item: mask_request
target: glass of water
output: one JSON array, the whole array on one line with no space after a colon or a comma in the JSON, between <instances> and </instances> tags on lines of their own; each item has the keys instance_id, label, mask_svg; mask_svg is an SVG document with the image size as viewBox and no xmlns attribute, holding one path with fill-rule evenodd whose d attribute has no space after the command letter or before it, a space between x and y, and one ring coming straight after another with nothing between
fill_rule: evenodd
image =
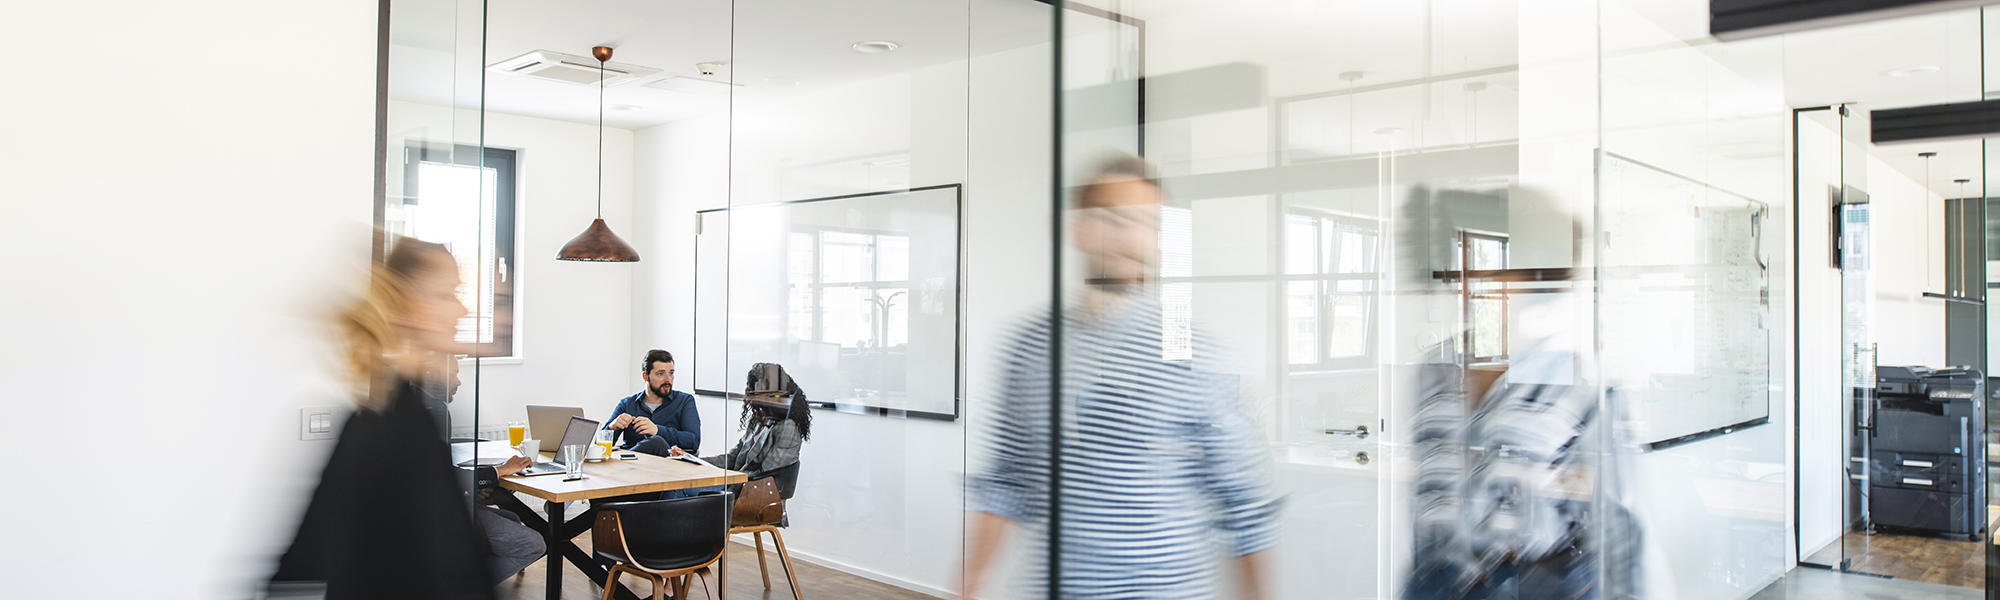
<instances>
[{"instance_id":1,"label":"glass of water","mask_svg":"<svg viewBox=\"0 0 2000 600\"><path fill-rule=\"evenodd\" d=\"M559 448L558 459L566 468L566 478L577 478L582 476L582 470L587 447L583 445L566 445Z\"/></svg>"}]
</instances>

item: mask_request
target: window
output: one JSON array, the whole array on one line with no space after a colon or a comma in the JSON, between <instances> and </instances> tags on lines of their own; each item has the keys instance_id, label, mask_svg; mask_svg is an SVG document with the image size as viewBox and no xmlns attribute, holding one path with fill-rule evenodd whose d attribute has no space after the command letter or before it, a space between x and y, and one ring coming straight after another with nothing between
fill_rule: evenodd
<instances>
[{"instance_id":1,"label":"window","mask_svg":"<svg viewBox=\"0 0 2000 600\"><path fill-rule=\"evenodd\" d=\"M510 150L413 142L405 149L402 194L390 196L379 226L387 232L437 243L449 248L458 261L462 285L457 294L470 314L461 322L457 341L473 345L473 356L490 357L513 356L514 323L514 284L519 271L514 257L516 152Z\"/></svg>"},{"instance_id":2,"label":"window","mask_svg":"<svg viewBox=\"0 0 2000 600\"><path fill-rule=\"evenodd\" d=\"M1284 349L1288 364L1296 371L1368 367L1374 356L1380 238L1377 225L1373 221L1308 213L1289 213L1284 220L1282 258L1284 269Z\"/></svg>"},{"instance_id":3,"label":"window","mask_svg":"<svg viewBox=\"0 0 2000 600\"><path fill-rule=\"evenodd\" d=\"M1504 283L1473 279L1470 288L1467 334L1467 345L1470 350L1469 360L1475 363L1503 361L1507 359L1508 326L1506 321L1509 303ZM1496 235L1466 232L1455 245L1454 271L1460 269L1465 261L1470 260L1472 271L1500 270L1507 268L1507 238Z\"/></svg>"}]
</instances>

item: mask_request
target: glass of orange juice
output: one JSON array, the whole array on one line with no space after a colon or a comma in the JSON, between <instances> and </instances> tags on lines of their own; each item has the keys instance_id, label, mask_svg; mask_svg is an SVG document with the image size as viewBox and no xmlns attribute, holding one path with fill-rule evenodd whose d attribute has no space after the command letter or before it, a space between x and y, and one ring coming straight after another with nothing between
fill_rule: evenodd
<instances>
[{"instance_id":1,"label":"glass of orange juice","mask_svg":"<svg viewBox=\"0 0 2000 600\"><path fill-rule=\"evenodd\" d=\"M509 445L517 447L522 443L525 438L525 434L526 424L521 421L511 421L507 423L508 427Z\"/></svg>"},{"instance_id":2,"label":"glass of orange juice","mask_svg":"<svg viewBox=\"0 0 2000 600\"><path fill-rule=\"evenodd\" d=\"M614 430L602 429L597 431L595 441L603 450L602 456L610 457L614 446L617 432Z\"/></svg>"}]
</instances>

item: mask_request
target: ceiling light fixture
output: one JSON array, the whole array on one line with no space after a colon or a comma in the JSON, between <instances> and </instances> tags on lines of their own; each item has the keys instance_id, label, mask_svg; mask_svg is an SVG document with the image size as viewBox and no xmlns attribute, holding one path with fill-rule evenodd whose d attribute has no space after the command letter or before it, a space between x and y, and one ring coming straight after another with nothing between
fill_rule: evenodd
<instances>
[{"instance_id":1,"label":"ceiling light fixture","mask_svg":"<svg viewBox=\"0 0 2000 600\"><path fill-rule=\"evenodd\" d=\"M1931 74L1941 71L1941 67L1925 65L1892 70L1884 73L1885 76L1897 78L1904 78Z\"/></svg>"},{"instance_id":2,"label":"ceiling light fixture","mask_svg":"<svg viewBox=\"0 0 2000 600\"><path fill-rule=\"evenodd\" d=\"M871 40L854 43L851 47L854 51L865 53L883 53L895 51L900 48L900 44L891 41L879 40Z\"/></svg>"},{"instance_id":3,"label":"ceiling light fixture","mask_svg":"<svg viewBox=\"0 0 2000 600\"><path fill-rule=\"evenodd\" d=\"M568 242L559 251L555 259L567 261L614 262L638 262L640 258L636 250L612 232L602 217L603 137L604 86L600 83L598 138L597 217L585 231ZM612 55L612 48L600 46L592 48L592 55L599 61L601 70Z\"/></svg>"}]
</instances>

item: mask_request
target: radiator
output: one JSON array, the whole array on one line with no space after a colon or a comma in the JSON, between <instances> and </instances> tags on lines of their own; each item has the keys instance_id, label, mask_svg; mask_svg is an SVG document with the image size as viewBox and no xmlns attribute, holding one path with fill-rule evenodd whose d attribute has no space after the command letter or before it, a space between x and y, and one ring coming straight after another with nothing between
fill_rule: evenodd
<instances>
[{"instance_id":1,"label":"radiator","mask_svg":"<svg viewBox=\"0 0 2000 600\"><path fill-rule=\"evenodd\" d=\"M452 437L457 438L471 437L483 440L508 440L508 432L506 426L502 425L488 425L476 427L464 426L452 427Z\"/></svg>"}]
</instances>

